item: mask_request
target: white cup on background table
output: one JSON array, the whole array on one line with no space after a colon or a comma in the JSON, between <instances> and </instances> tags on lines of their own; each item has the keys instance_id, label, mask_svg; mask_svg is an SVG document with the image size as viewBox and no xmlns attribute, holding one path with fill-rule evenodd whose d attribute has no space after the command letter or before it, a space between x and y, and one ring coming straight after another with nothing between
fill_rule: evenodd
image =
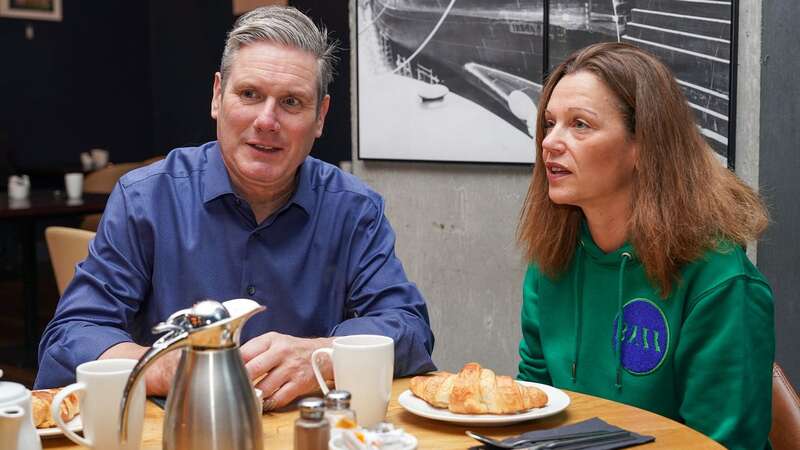
<instances>
[{"instance_id":1,"label":"white cup on background table","mask_svg":"<svg viewBox=\"0 0 800 450\"><path fill-rule=\"evenodd\" d=\"M79 199L82 197L83 183L84 177L83 173L75 172L65 174L65 184L67 196L70 199Z\"/></svg>"},{"instance_id":2,"label":"white cup on background table","mask_svg":"<svg viewBox=\"0 0 800 450\"><path fill-rule=\"evenodd\" d=\"M98 148L90 150L90 154L93 162L94 169L100 169L108 165L109 159L109 151L102 149L96 149Z\"/></svg>"}]
</instances>

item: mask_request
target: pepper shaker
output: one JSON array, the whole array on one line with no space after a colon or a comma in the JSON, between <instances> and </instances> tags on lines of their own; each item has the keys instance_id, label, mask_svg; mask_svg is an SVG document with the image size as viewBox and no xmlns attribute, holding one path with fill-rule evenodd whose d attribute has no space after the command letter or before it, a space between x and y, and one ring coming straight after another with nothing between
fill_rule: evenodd
<instances>
[{"instance_id":1,"label":"pepper shaker","mask_svg":"<svg viewBox=\"0 0 800 450\"><path fill-rule=\"evenodd\" d=\"M325 408L325 403L321 398L313 397L302 399L299 404L300 417L295 421L294 438L294 450L327 450L330 436L330 423L324 418Z\"/></svg>"}]
</instances>

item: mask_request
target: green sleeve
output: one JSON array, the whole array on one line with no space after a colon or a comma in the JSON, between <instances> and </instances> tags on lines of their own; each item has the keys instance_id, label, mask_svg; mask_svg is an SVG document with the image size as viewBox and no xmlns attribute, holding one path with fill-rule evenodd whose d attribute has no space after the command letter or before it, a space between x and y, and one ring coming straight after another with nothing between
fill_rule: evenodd
<instances>
[{"instance_id":1,"label":"green sleeve","mask_svg":"<svg viewBox=\"0 0 800 450\"><path fill-rule=\"evenodd\" d=\"M762 449L768 446L767 439L771 424L771 389L774 352L774 325L772 293L768 285L762 280L742 275L727 281L702 294L690 308L684 321L675 355L676 378L681 384L678 390L681 404L679 413L687 425L707 435L730 449Z\"/></svg>"},{"instance_id":2,"label":"green sleeve","mask_svg":"<svg viewBox=\"0 0 800 450\"><path fill-rule=\"evenodd\" d=\"M539 271L532 265L528 268L523 286L523 300L521 316L522 332L522 337L519 348L520 358L518 380L532 381L552 385L552 381L546 366L541 344L539 322L540 324L538 290Z\"/></svg>"}]
</instances>

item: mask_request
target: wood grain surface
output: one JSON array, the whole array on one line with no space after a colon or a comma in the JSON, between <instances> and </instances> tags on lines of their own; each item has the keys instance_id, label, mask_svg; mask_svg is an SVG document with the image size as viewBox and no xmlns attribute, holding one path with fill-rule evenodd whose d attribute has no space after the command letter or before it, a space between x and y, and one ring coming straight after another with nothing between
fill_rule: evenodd
<instances>
[{"instance_id":1,"label":"wood grain surface","mask_svg":"<svg viewBox=\"0 0 800 450\"><path fill-rule=\"evenodd\" d=\"M502 427L480 427L449 424L416 416L404 410L397 402L398 395L408 388L409 378L394 380L392 398L387 415L389 421L417 437L420 450L436 450L463 449L478 444L463 433L468 429L497 438L503 438L531 430L551 428L598 417L609 423L631 431L656 437L655 442L635 448L648 449L670 449L681 448L704 449L723 449L719 444L698 432L670 419L630 406L591 396L566 391L571 398L571 404L564 412L548 418ZM298 415L296 409L292 408L279 412L263 414L264 449L293 449L293 424ZM147 402L142 449L147 450L161 449L163 411L153 403ZM43 449L76 449L81 448L63 437L43 439Z\"/></svg>"}]
</instances>

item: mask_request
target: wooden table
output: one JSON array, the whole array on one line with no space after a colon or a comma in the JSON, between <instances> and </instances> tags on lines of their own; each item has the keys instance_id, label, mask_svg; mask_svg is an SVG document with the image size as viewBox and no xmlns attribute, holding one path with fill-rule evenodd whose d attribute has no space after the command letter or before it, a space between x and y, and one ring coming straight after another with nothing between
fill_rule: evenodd
<instances>
[{"instance_id":1,"label":"wooden table","mask_svg":"<svg viewBox=\"0 0 800 450\"><path fill-rule=\"evenodd\" d=\"M23 249L23 287L26 358L28 364L35 364L36 349L39 339L39 330L37 320L37 288L36 240L35 229L37 220L84 215L103 212L108 198L107 194L84 194L80 200L68 200L64 194L57 196L51 191L31 191L29 197L24 200L12 200L4 193L0 194L0 221L15 223L19 234Z\"/></svg>"},{"instance_id":2,"label":"wooden table","mask_svg":"<svg viewBox=\"0 0 800 450\"><path fill-rule=\"evenodd\" d=\"M416 416L404 410L397 402L398 395L408 388L409 379L399 379L394 381L392 398L387 415L390 422L416 436L419 442L418 449L444 450L455 449L463 450L478 443L464 435L465 430L470 429L498 438L503 438L530 430L550 428L599 417L609 423L631 431L657 437L654 442L635 448L652 449L672 449L681 448L704 449L723 449L715 441L677 422L637 408L599 398L567 391L572 400L567 410L549 418L503 427L479 427L448 424ZM293 449L293 423L299 414L293 409L286 412L268 413L263 416L264 450ZM163 411L153 403L147 402L142 450L161 449ZM81 447L62 437L43 440L43 447L47 449L76 449Z\"/></svg>"}]
</instances>

